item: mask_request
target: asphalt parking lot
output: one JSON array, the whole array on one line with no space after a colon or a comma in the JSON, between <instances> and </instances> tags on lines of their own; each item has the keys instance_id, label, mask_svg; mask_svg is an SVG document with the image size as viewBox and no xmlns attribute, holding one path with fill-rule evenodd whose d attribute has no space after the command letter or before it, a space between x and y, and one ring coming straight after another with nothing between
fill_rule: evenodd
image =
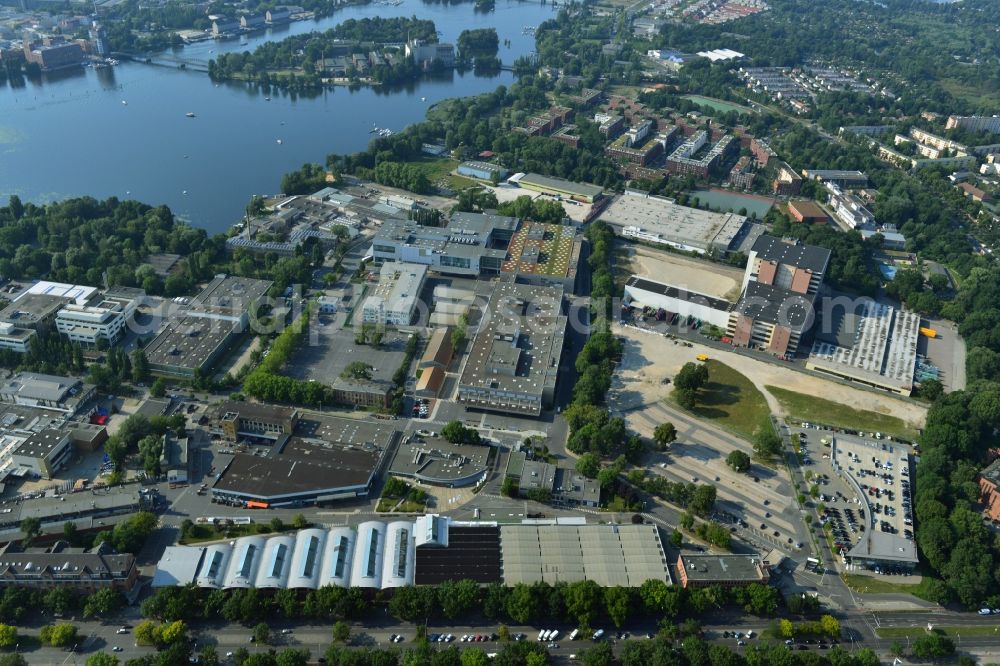
<instances>
[{"instance_id":1,"label":"asphalt parking lot","mask_svg":"<svg viewBox=\"0 0 1000 666\"><path fill-rule=\"evenodd\" d=\"M750 444L658 402L628 414L629 426L640 432L650 431L659 423L672 422L678 430L678 440L672 445L669 453L656 453L651 459L650 471L675 482L708 484L716 486L717 494L715 519L730 526L735 535L753 542L765 548L778 548L790 554L808 547L807 533L789 480L784 472L755 463L748 473L738 473L724 462L730 451L737 450L753 453Z\"/></svg>"},{"instance_id":2,"label":"asphalt parking lot","mask_svg":"<svg viewBox=\"0 0 1000 666\"><path fill-rule=\"evenodd\" d=\"M804 475L808 477L808 488L802 489L809 495L811 487L816 486L814 502L822 505L821 521L829 532L838 552L848 552L874 530L913 542L910 488L912 453L910 445L887 439L879 433L844 434L798 424L789 431L799 435L801 444L798 457ZM876 572L901 573L906 567L873 567Z\"/></svg>"}]
</instances>

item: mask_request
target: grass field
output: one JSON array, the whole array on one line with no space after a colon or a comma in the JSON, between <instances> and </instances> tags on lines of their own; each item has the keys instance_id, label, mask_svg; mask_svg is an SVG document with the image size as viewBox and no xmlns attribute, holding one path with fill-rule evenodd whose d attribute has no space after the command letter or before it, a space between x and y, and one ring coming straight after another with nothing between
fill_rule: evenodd
<instances>
[{"instance_id":1,"label":"grass field","mask_svg":"<svg viewBox=\"0 0 1000 666\"><path fill-rule=\"evenodd\" d=\"M459 191L469 187L481 186L483 184L473 179L457 175L449 175L451 174L445 176L443 180L449 188L455 191Z\"/></svg>"},{"instance_id":2,"label":"grass field","mask_svg":"<svg viewBox=\"0 0 1000 666\"><path fill-rule=\"evenodd\" d=\"M892 582L886 580L864 575L852 574L844 573L842 577L846 585L854 591L865 594L894 594L898 593L907 594L914 594L920 587L920 583L911 583L911 584Z\"/></svg>"},{"instance_id":3,"label":"grass field","mask_svg":"<svg viewBox=\"0 0 1000 666\"><path fill-rule=\"evenodd\" d=\"M420 168L428 179L432 183L446 176L458 166L459 162L451 158L426 156L420 159L411 161L408 163Z\"/></svg>"},{"instance_id":4,"label":"grass field","mask_svg":"<svg viewBox=\"0 0 1000 666\"><path fill-rule=\"evenodd\" d=\"M217 526L209 524L196 524L190 529L188 537L178 540L182 545L236 538L253 535L265 535L275 533L269 524L255 523L246 525ZM286 524L282 526L282 531L288 531L293 529L291 525Z\"/></svg>"},{"instance_id":5,"label":"grass field","mask_svg":"<svg viewBox=\"0 0 1000 666\"><path fill-rule=\"evenodd\" d=\"M779 402L792 420L812 421L836 427L879 432L906 439L913 439L918 435L916 431L899 418L874 412L856 409L821 398L810 396L769 385L765 387Z\"/></svg>"},{"instance_id":6,"label":"grass field","mask_svg":"<svg viewBox=\"0 0 1000 666\"><path fill-rule=\"evenodd\" d=\"M724 113L735 111L742 114L749 114L754 112L748 107L721 100L706 97L698 95L685 95L682 97L700 106Z\"/></svg>"},{"instance_id":7,"label":"grass field","mask_svg":"<svg viewBox=\"0 0 1000 666\"><path fill-rule=\"evenodd\" d=\"M706 364L709 371L709 383L698 392L697 406L691 411L698 417L708 419L729 430L747 439L751 439L756 431L762 427L768 427L770 413L764 396L748 378L727 365L710 359Z\"/></svg>"}]
</instances>

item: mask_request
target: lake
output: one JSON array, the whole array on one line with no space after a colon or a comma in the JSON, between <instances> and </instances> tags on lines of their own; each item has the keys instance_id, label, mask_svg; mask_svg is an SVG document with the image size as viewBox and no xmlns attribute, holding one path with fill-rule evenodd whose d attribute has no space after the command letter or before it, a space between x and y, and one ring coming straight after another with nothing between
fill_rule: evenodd
<instances>
[{"instance_id":1,"label":"lake","mask_svg":"<svg viewBox=\"0 0 1000 666\"><path fill-rule=\"evenodd\" d=\"M355 152L368 145L372 124L397 131L424 118L428 106L443 99L479 94L514 82L510 71L483 78L471 72L418 81L399 89L335 87L310 96L271 90L269 102L260 90L238 82L214 84L205 73L137 63L125 63L110 69L85 69L45 76L41 81L26 80L24 86L0 85L0 201L15 193L26 201L42 202L80 195L137 199L154 205L167 204L178 216L211 232L221 232L237 221L252 195L277 192L281 175L308 162L323 163L327 154ZM455 42L462 29L496 27L501 43L499 58L506 64L534 51L534 37L523 30L556 15L550 4L499 0L493 13L476 13L472 3L452 5L406 0L398 6L370 5L349 7L325 19L292 23L282 28L249 36L248 41L205 41L176 50L176 56L202 63L222 52L251 50L263 42L313 30L323 31L349 18L411 16L434 20L441 40Z\"/></svg>"}]
</instances>

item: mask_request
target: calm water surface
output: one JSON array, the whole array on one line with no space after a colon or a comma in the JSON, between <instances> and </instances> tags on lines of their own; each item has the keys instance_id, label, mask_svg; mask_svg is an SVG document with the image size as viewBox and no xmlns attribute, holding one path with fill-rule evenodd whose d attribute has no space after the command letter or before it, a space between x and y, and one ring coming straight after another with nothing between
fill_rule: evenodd
<instances>
[{"instance_id":1,"label":"calm water surface","mask_svg":"<svg viewBox=\"0 0 1000 666\"><path fill-rule=\"evenodd\" d=\"M24 199L39 202L79 195L115 196L168 205L179 216L212 232L222 231L238 219L250 195L276 192L282 174L310 161L322 163L328 152L347 153L365 148L373 124L398 130L423 118L429 105L443 99L482 93L513 82L510 72L487 78L470 73L420 81L398 90L333 88L312 97L272 91L268 102L259 90L240 83L213 84L205 73L126 62L114 68L79 70L17 85L0 85L0 202L14 192ZM221 52L251 50L263 42L313 30L325 30L347 19L374 16L415 16L434 20L443 41L455 41L463 28L496 27L501 41L500 58L506 64L534 50L534 38L522 30L555 15L550 4L498 0L494 13L475 13L472 4L448 5L406 0L400 5L351 7L320 21L296 22L284 28L251 36L247 43L206 41L179 49L174 55L202 64Z\"/></svg>"}]
</instances>

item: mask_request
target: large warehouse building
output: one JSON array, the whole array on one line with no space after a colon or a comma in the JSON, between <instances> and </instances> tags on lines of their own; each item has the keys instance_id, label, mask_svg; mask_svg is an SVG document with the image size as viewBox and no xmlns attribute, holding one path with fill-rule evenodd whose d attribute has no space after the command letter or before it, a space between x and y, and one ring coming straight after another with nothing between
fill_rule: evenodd
<instances>
[{"instance_id":1,"label":"large warehouse building","mask_svg":"<svg viewBox=\"0 0 1000 666\"><path fill-rule=\"evenodd\" d=\"M271 447L248 452L237 452L223 469L211 488L212 496L226 501L256 502L268 505L288 505L325 502L366 496L374 482L387 467L402 436L391 421L365 421L316 415L299 417L295 411L277 408L236 411L233 407L223 410L217 432L226 432L236 419L240 425L237 432L251 438L256 444Z\"/></svg>"},{"instance_id":2,"label":"large warehouse building","mask_svg":"<svg viewBox=\"0 0 1000 666\"><path fill-rule=\"evenodd\" d=\"M850 307L836 307L824 308L823 325L813 344L807 364L807 368L907 396L912 392L916 365L920 326L920 318L918 314L868 300L859 305L852 299Z\"/></svg>"},{"instance_id":3,"label":"large warehouse building","mask_svg":"<svg viewBox=\"0 0 1000 666\"><path fill-rule=\"evenodd\" d=\"M734 304L724 300L632 275L627 282L624 289L624 300L627 305L638 308L649 307L675 313L683 317L693 317L723 329L727 327Z\"/></svg>"},{"instance_id":4,"label":"large warehouse building","mask_svg":"<svg viewBox=\"0 0 1000 666\"><path fill-rule=\"evenodd\" d=\"M459 381L458 401L473 408L537 416L553 403L568 318L562 313L563 291L561 287L546 287L502 282L496 284Z\"/></svg>"},{"instance_id":5,"label":"large warehouse building","mask_svg":"<svg viewBox=\"0 0 1000 666\"><path fill-rule=\"evenodd\" d=\"M754 238L762 227L748 221L745 216L732 213L718 213L676 204L674 200L627 189L625 194L618 196L598 217L612 226L619 235L641 241L664 245L683 251L701 254L724 254L740 249L745 240Z\"/></svg>"},{"instance_id":6,"label":"large warehouse building","mask_svg":"<svg viewBox=\"0 0 1000 666\"><path fill-rule=\"evenodd\" d=\"M170 546L159 563L153 583L154 587L195 584L201 587L218 589L249 588L314 589L325 586L389 589L418 584L431 584L467 578L485 584L499 581L511 587L517 583L594 581L602 586L640 587L646 580L672 581L658 528L652 525L587 525L575 520L499 526L495 523L456 523L437 515L424 515L413 520L369 521L353 527L311 528L283 535L242 537L234 541L198 547Z\"/></svg>"}]
</instances>

